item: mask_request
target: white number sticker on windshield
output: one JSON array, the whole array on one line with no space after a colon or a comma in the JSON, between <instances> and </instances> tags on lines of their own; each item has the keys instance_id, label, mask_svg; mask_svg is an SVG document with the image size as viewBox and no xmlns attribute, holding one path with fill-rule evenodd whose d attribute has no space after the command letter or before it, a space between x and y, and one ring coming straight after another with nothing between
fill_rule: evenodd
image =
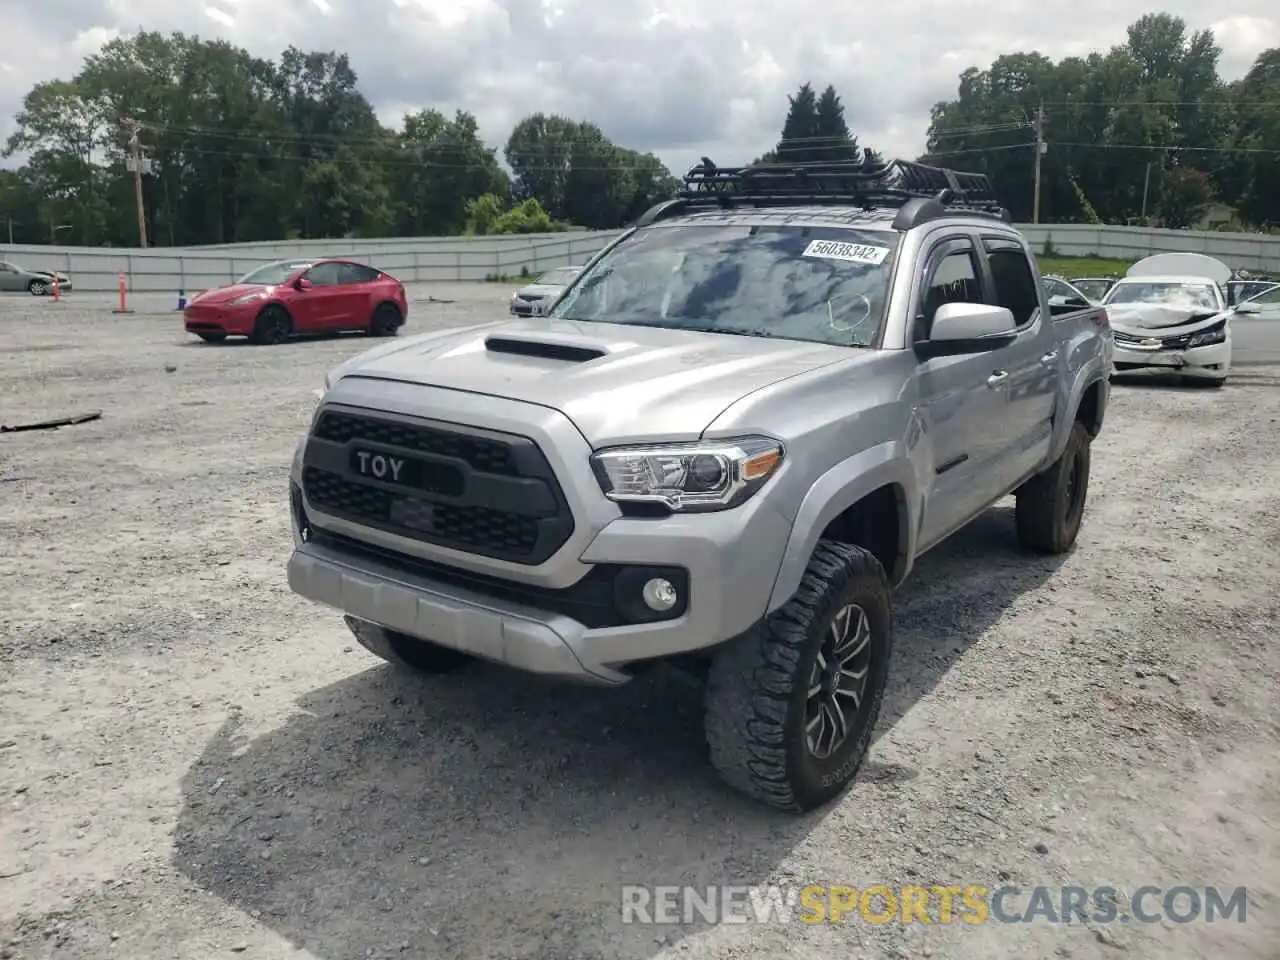
<instances>
[{"instance_id":1,"label":"white number sticker on windshield","mask_svg":"<svg viewBox=\"0 0 1280 960\"><path fill-rule=\"evenodd\" d=\"M838 260L849 262L873 265L880 265L890 252L888 248L870 245L824 240L814 240L803 251L802 256Z\"/></svg>"}]
</instances>

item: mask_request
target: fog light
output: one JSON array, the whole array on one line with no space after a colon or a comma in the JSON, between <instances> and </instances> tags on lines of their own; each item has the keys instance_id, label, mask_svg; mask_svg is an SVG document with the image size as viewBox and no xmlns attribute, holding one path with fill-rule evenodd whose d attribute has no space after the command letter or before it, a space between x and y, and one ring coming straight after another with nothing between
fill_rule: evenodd
<instances>
[{"instance_id":1,"label":"fog light","mask_svg":"<svg viewBox=\"0 0 1280 960\"><path fill-rule=\"evenodd\" d=\"M646 605L655 612L663 613L672 609L679 600L676 588L670 581L660 578L655 578L647 581L642 588L642 597Z\"/></svg>"}]
</instances>

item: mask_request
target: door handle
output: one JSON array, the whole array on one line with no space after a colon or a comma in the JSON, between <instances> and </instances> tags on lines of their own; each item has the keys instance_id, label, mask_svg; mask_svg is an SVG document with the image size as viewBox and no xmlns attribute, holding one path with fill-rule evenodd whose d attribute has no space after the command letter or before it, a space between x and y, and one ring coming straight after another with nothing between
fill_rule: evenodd
<instances>
[{"instance_id":1,"label":"door handle","mask_svg":"<svg viewBox=\"0 0 1280 960\"><path fill-rule=\"evenodd\" d=\"M1058 357L1058 352L1055 350L1047 353L1040 358L1041 363L1046 366L1052 366L1056 361Z\"/></svg>"},{"instance_id":2,"label":"door handle","mask_svg":"<svg viewBox=\"0 0 1280 960\"><path fill-rule=\"evenodd\" d=\"M987 384L989 388L994 389L1002 386L1008 381L1009 377L1008 372L1002 371L995 371L992 375L987 378Z\"/></svg>"}]
</instances>

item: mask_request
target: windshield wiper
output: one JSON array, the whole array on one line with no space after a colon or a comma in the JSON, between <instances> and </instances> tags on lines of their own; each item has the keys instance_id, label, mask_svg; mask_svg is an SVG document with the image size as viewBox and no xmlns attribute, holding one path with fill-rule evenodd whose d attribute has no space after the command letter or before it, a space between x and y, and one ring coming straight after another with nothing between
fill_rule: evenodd
<instances>
[{"instance_id":1,"label":"windshield wiper","mask_svg":"<svg viewBox=\"0 0 1280 960\"><path fill-rule=\"evenodd\" d=\"M717 325L695 326L682 326L668 326L669 329L693 332L720 333L743 336L770 338L780 338L777 334L761 329Z\"/></svg>"}]
</instances>

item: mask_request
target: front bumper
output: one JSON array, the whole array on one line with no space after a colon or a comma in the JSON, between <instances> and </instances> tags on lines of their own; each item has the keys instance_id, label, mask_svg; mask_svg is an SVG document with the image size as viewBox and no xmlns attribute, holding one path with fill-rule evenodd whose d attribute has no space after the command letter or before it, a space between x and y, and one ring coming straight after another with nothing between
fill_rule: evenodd
<instances>
[{"instance_id":1,"label":"front bumper","mask_svg":"<svg viewBox=\"0 0 1280 960\"><path fill-rule=\"evenodd\" d=\"M600 685L616 685L631 680L630 665L705 649L739 634L764 615L792 523L768 503L767 490L734 510L666 519L625 517L601 492L587 462L591 449L566 419L557 413L544 438L530 421L528 430L556 465L558 478L574 508L575 533L547 563L522 569L417 543L410 544L315 512L303 492L305 440L298 446L291 473L294 550L287 566L292 591L362 621L526 671ZM584 606L575 611L570 602L602 570L622 569L619 579L652 567L679 568L684 577L685 604L676 617L645 622L619 615L602 626ZM480 426L476 398L432 388L411 388L422 394L421 404L438 414L469 407L474 415L454 421ZM492 417L518 413L523 404L483 397Z\"/></svg>"},{"instance_id":2,"label":"front bumper","mask_svg":"<svg viewBox=\"0 0 1280 960\"><path fill-rule=\"evenodd\" d=\"M533 302L516 299L512 299L509 304L509 312L513 315L519 317L529 317L533 315L534 306Z\"/></svg>"},{"instance_id":3,"label":"front bumper","mask_svg":"<svg viewBox=\"0 0 1280 960\"><path fill-rule=\"evenodd\" d=\"M1143 370L1206 379L1224 379L1229 373L1232 351L1229 333L1227 339L1219 343L1187 349L1143 348L1117 341L1114 346L1113 363L1115 372L1121 374Z\"/></svg>"},{"instance_id":4,"label":"front bumper","mask_svg":"<svg viewBox=\"0 0 1280 960\"><path fill-rule=\"evenodd\" d=\"M252 333L255 305L206 304L196 303L185 307L183 313L185 331L195 334L209 333L247 336Z\"/></svg>"}]
</instances>

